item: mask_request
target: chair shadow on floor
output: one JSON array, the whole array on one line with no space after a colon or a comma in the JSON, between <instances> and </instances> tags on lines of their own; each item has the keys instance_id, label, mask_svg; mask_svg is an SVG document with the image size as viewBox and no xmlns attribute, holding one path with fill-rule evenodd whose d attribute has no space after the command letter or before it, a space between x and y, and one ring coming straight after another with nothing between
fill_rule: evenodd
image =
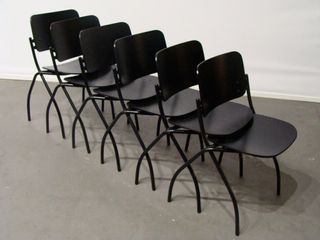
<instances>
[{"instance_id":1,"label":"chair shadow on floor","mask_svg":"<svg viewBox=\"0 0 320 240\"><path fill-rule=\"evenodd\" d=\"M287 168L285 164L281 162L280 156L281 183L282 191L280 196L276 196L276 173L272 162L265 158L264 160L249 156L244 156L244 176L240 179L238 171L238 159L236 155L226 154L226 158L221 165L234 191L241 208L266 213L274 212L283 207L285 208L281 210L291 214L298 214L302 212L316 199L319 193L315 188L318 183L307 174L297 170ZM214 168L209 156L206 156L206 162L202 163L200 159L193 166L201 188L201 197L203 204L203 212L214 202L231 202L227 192L217 173L216 169ZM188 172L184 172L177 180L178 183L174 190L173 198L173 202L188 198L195 199L194 189L192 184L192 180ZM167 167L169 167L169 170L158 171L156 175L160 185L168 186L167 182L171 181L171 176L179 165L178 159L166 159L165 157L161 159L154 159L157 170ZM309 198L304 198L306 193Z\"/></svg>"}]
</instances>

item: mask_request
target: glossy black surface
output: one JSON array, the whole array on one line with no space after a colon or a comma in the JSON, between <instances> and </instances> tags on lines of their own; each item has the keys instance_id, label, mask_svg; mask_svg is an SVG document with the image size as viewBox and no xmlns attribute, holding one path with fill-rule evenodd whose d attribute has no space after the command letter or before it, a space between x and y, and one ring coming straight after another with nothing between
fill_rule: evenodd
<instances>
[{"instance_id":1,"label":"glossy black surface","mask_svg":"<svg viewBox=\"0 0 320 240\"><path fill-rule=\"evenodd\" d=\"M225 142L221 142L222 145L230 149L240 152L260 157L273 157L278 155L285 151L295 140L297 136L297 132L294 126L284 121L269 117L261 115L255 114L253 120L252 125L240 137L233 139L228 138Z\"/></svg>"},{"instance_id":2,"label":"glossy black surface","mask_svg":"<svg viewBox=\"0 0 320 240\"><path fill-rule=\"evenodd\" d=\"M195 100L199 97L199 92L188 88L197 84L197 73L196 75L197 66L204 58L204 56L201 44L197 41L189 41L160 50L156 55L156 59L159 82L159 85L162 92L164 114L168 117L171 116L179 116L187 114L196 110ZM142 110L142 111L160 115L158 103L156 101L152 102L148 102L133 102L128 104L132 108Z\"/></svg>"},{"instance_id":3,"label":"glossy black surface","mask_svg":"<svg viewBox=\"0 0 320 240\"><path fill-rule=\"evenodd\" d=\"M51 24L50 29L51 34L52 42L58 61L62 61L76 57L82 54L81 49L79 38L79 35L82 30L87 29L92 27L96 27L100 25L99 21L97 17L92 15L83 17L66 20L55 22Z\"/></svg>"},{"instance_id":4,"label":"glossy black surface","mask_svg":"<svg viewBox=\"0 0 320 240\"><path fill-rule=\"evenodd\" d=\"M163 99L166 100L173 95L178 92L189 87L193 86L198 84L197 75L196 71L198 64L204 60L204 55L202 47L199 41L188 41L162 50L157 53L156 58L159 81Z\"/></svg>"},{"instance_id":5,"label":"glossy black surface","mask_svg":"<svg viewBox=\"0 0 320 240\"><path fill-rule=\"evenodd\" d=\"M154 76L147 75L132 82L122 87L121 88L122 96L124 100L138 100L147 99L151 97L155 96L155 86L158 82L158 78ZM94 89L94 92L112 99L119 99L119 97L118 93L116 89L104 88L97 88L99 89Z\"/></svg>"},{"instance_id":6,"label":"glossy black surface","mask_svg":"<svg viewBox=\"0 0 320 240\"><path fill-rule=\"evenodd\" d=\"M50 25L54 22L69 19L76 18L80 17L76 10L63 10L65 11L60 11L41 14L33 15L30 20L32 32L33 34L33 39L35 43L35 46L38 51L42 51L49 50L49 47L52 45L51 42Z\"/></svg>"},{"instance_id":7,"label":"glossy black surface","mask_svg":"<svg viewBox=\"0 0 320 240\"><path fill-rule=\"evenodd\" d=\"M214 135L215 137L220 136L227 136L235 133L247 125L251 121L253 114L251 110L247 106L236 103L231 102L227 102L215 108L203 118L204 126L207 134ZM199 120L196 113L186 118L173 118L169 120L172 124L181 127L200 132Z\"/></svg>"},{"instance_id":8,"label":"glossy black surface","mask_svg":"<svg viewBox=\"0 0 320 240\"><path fill-rule=\"evenodd\" d=\"M115 55L117 67L122 85L125 85L137 79L156 72L155 56L158 51L166 47L166 44L164 36L162 32L157 30L151 31L133 35L129 37L122 38L115 41Z\"/></svg>"},{"instance_id":9,"label":"glossy black surface","mask_svg":"<svg viewBox=\"0 0 320 240\"><path fill-rule=\"evenodd\" d=\"M167 100L163 102L163 107L165 115L168 117L185 115L195 111L196 109L195 101L200 97L199 92L200 91L188 88L177 93L171 97ZM132 101L127 104L132 109L138 109L153 114L160 115L158 103L157 99L152 99L148 101Z\"/></svg>"},{"instance_id":10,"label":"glossy black surface","mask_svg":"<svg viewBox=\"0 0 320 240\"><path fill-rule=\"evenodd\" d=\"M85 61L86 70L90 73L98 71L104 70L115 63L114 50L114 42L118 39L127 36L132 35L128 24L123 22L106 25L100 27L96 27L80 31L80 43L82 51L84 61Z\"/></svg>"},{"instance_id":11,"label":"glossy black surface","mask_svg":"<svg viewBox=\"0 0 320 240\"><path fill-rule=\"evenodd\" d=\"M221 104L228 101L239 97L243 95L246 91L248 87L248 84L244 69L243 63L241 55L237 52L230 52L225 54L220 55L207 60L201 63L198 67L199 86L203 111L204 115L205 114L209 113L212 109Z\"/></svg>"},{"instance_id":12,"label":"glossy black surface","mask_svg":"<svg viewBox=\"0 0 320 240\"><path fill-rule=\"evenodd\" d=\"M114 85L115 83L114 77L111 68L110 68L105 71L95 72L97 73L87 74L83 75L83 74L71 77L65 78L66 81L75 85L86 87L85 82L87 81L89 87L101 87Z\"/></svg>"},{"instance_id":13,"label":"glossy black surface","mask_svg":"<svg viewBox=\"0 0 320 240\"><path fill-rule=\"evenodd\" d=\"M76 74L80 74L81 72L80 64L79 63L78 59L75 59L73 60L59 64L58 65L59 74L63 75ZM45 69L49 71L54 73L55 71L54 66L44 66L43 69Z\"/></svg>"}]
</instances>

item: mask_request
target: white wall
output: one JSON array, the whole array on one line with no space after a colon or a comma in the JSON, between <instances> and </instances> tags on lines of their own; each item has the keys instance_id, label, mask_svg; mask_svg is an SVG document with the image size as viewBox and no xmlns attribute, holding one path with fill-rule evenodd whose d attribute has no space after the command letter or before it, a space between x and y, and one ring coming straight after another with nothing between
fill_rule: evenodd
<instances>
[{"instance_id":1,"label":"white wall","mask_svg":"<svg viewBox=\"0 0 320 240\"><path fill-rule=\"evenodd\" d=\"M33 63L27 39L31 35L29 19L32 14L72 8L76 9L82 15L94 14L98 16L102 25L119 21L124 21L128 23L134 33L155 29L163 30L169 46L174 44L193 39L199 40L203 45L207 58L228 51L237 50L243 55L246 70L249 75L252 89L255 93L275 94L283 97L287 95L297 99L301 97L310 100L320 101L320 0L271 0L267 1L247 0L197 0L105 0L77 1L73 0L35 1L0 0L0 27L1 31L0 46L0 78L20 76L29 78L35 69Z\"/></svg>"}]
</instances>

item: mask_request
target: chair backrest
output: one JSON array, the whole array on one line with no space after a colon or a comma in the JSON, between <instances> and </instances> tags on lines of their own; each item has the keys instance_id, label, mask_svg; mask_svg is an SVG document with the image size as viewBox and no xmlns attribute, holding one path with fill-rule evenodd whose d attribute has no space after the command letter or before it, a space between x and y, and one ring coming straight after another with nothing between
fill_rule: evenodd
<instances>
[{"instance_id":1,"label":"chair backrest","mask_svg":"<svg viewBox=\"0 0 320 240\"><path fill-rule=\"evenodd\" d=\"M53 48L54 48L56 54L56 58L60 61L62 61L81 55L81 48L80 44L79 35L82 30L94 27L100 26L99 19L95 16L91 15L88 16L72 19L60 21L55 22L51 24L50 28Z\"/></svg>"},{"instance_id":2,"label":"chair backrest","mask_svg":"<svg viewBox=\"0 0 320 240\"><path fill-rule=\"evenodd\" d=\"M164 36L162 32L157 30L146 32L122 38L115 41L115 56L118 72L120 76L121 84L125 85L139 78L156 72L156 67L155 56L158 51L166 47L166 44Z\"/></svg>"},{"instance_id":3,"label":"chair backrest","mask_svg":"<svg viewBox=\"0 0 320 240\"><path fill-rule=\"evenodd\" d=\"M156 56L156 59L158 75L163 100L166 100L178 92L185 89L198 84L197 73L197 68L198 64L204 60L204 55L201 43L193 40L169 47L158 52Z\"/></svg>"},{"instance_id":4,"label":"chair backrest","mask_svg":"<svg viewBox=\"0 0 320 240\"><path fill-rule=\"evenodd\" d=\"M88 72L91 73L98 71L102 71L114 64L115 64L114 48L114 44L115 40L123 37L131 35L129 25L123 22L118 22L120 23L116 23L99 27L91 28L84 30L80 32L80 43L84 61Z\"/></svg>"},{"instance_id":5,"label":"chair backrest","mask_svg":"<svg viewBox=\"0 0 320 240\"><path fill-rule=\"evenodd\" d=\"M248 81L245 74L243 62L241 55L237 52L230 52L209 59L199 64L198 69L198 74L200 94L203 110L203 114L205 115L211 111L212 109L221 104L244 95L248 87Z\"/></svg>"},{"instance_id":6,"label":"chair backrest","mask_svg":"<svg viewBox=\"0 0 320 240\"><path fill-rule=\"evenodd\" d=\"M50 29L50 25L54 22L69 19L76 18L80 17L76 10L63 10L65 11L60 11L41 14L33 15L30 20L33 37L33 39L35 43L35 48L39 51L45 51L50 49L48 48L52 45L51 40Z\"/></svg>"}]
</instances>

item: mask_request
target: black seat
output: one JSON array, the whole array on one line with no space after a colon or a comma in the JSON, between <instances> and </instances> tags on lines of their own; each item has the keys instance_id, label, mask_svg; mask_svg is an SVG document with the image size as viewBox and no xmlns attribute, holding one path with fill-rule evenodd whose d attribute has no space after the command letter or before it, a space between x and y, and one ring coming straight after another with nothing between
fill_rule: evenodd
<instances>
[{"instance_id":1,"label":"black seat","mask_svg":"<svg viewBox=\"0 0 320 240\"><path fill-rule=\"evenodd\" d=\"M83 57L79 59L83 74L74 77L66 78L65 80L72 84L86 87L88 96L83 102L73 123L72 132L72 144L75 148L75 134L76 124L80 117L80 116L88 101L92 101L93 104L106 129L108 126L107 122L99 108L95 100L100 100L105 101L104 97L98 94L93 94L91 90L92 87L100 87L104 89L115 89L115 81L113 73L113 70L115 62L114 50L113 46L116 39L131 35L130 29L127 23L120 22L99 27L90 28L80 32L80 41ZM120 165L116 146L114 142L115 151L116 153L118 170L120 171ZM109 98L112 112L114 118L114 109L113 100ZM114 140L112 134L110 134L112 141Z\"/></svg>"},{"instance_id":2,"label":"black seat","mask_svg":"<svg viewBox=\"0 0 320 240\"><path fill-rule=\"evenodd\" d=\"M192 131L183 131L174 127L170 127L167 120L168 117L175 117L184 118L196 111L195 101L199 96L199 91L189 88L198 84L196 72L197 65L204 60L203 50L201 44L197 41L189 41L173 46L169 47L158 52L156 56L157 68L159 80L157 99L153 99L148 102L141 102L133 101L129 102L130 109L132 109L151 115L160 115L165 128L149 145L139 158L136 170L136 178L135 183L138 184L139 180L139 175L141 163L143 158L162 137L166 136L170 137L181 156L184 161L188 161L173 133L178 132L188 134L195 133ZM198 184L192 169L188 168L194 180L197 194L199 193ZM200 137L200 143L202 147L202 140ZM200 136L197 132L196 134Z\"/></svg>"},{"instance_id":3,"label":"black seat","mask_svg":"<svg viewBox=\"0 0 320 240\"><path fill-rule=\"evenodd\" d=\"M157 77L150 75L156 72L155 56L158 51L166 47L165 39L161 31L154 30L122 38L115 41L114 48L116 64L117 68L114 71L116 82L116 89L109 89L101 88L93 90L100 95L106 98L120 101L123 110L117 115L106 131L102 139L101 148L101 163L104 163L104 147L106 138L113 127L121 117L126 114L127 120L134 132L143 150L145 150L145 145L138 131L138 126L135 126L130 115L134 114L136 117L139 112L128 108L128 107L125 101L138 100L142 101L143 100L148 101L152 98L155 98L155 92L154 87L158 82ZM152 164L149 155L147 155L147 161L148 161L151 178L152 189L155 189Z\"/></svg>"},{"instance_id":4,"label":"black seat","mask_svg":"<svg viewBox=\"0 0 320 240\"><path fill-rule=\"evenodd\" d=\"M163 102L163 106L164 112L166 117L183 116L190 113L195 111L196 107L194 103L199 97L199 91L189 88L181 91L175 94L167 100ZM156 115L160 115L160 112L157 99L154 98L149 101L129 101L128 106L132 109L136 109L148 113L152 113ZM187 101L191 103L193 104L187 104Z\"/></svg>"},{"instance_id":5,"label":"black seat","mask_svg":"<svg viewBox=\"0 0 320 240\"><path fill-rule=\"evenodd\" d=\"M255 114L252 121L252 125L242 134L233 138L225 139L221 139L218 143L227 149L246 154L264 158L272 158L277 156L284 152L295 140L297 136L297 132L294 126L287 122L277 119L266 116ZM277 187L277 194L280 195L280 182L278 182ZM209 139L214 141L215 139L211 139L209 136Z\"/></svg>"},{"instance_id":6,"label":"black seat","mask_svg":"<svg viewBox=\"0 0 320 240\"><path fill-rule=\"evenodd\" d=\"M62 75L80 74L81 73L81 69L79 63L80 62L76 59L72 59L74 60L67 61L59 64L58 66L59 74ZM44 66L43 68L49 71L54 73L54 66Z\"/></svg>"},{"instance_id":7,"label":"black seat","mask_svg":"<svg viewBox=\"0 0 320 240\"><path fill-rule=\"evenodd\" d=\"M46 114L47 132L49 132L49 115L51 104L55 100L55 96L59 88L62 89L70 104L75 114L77 115L78 111L66 88L67 87L80 87L84 91L84 86L82 85L69 83L63 81L59 68L58 62L69 61L76 57L79 57L82 53L79 39L79 35L82 30L90 28L99 26L100 24L98 18L94 16L86 16L84 17L76 18L54 22L50 26L51 37L52 43L52 48L50 48L51 58L53 63L54 71L58 79L59 83L55 88L51 97L48 103ZM90 153L90 149L84 125L80 117L79 120L82 128L88 153ZM78 64L80 66L79 61Z\"/></svg>"},{"instance_id":8,"label":"black seat","mask_svg":"<svg viewBox=\"0 0 320 240\"><path fill-rule=\"evenodd\" d=\"M33 38L29 38L29 41L34 61L37 71L34 75L28 92L27 99L27 111L28 121L31 121L31 114L30 105L31 97L35 82L39 75L50 97L52 96L52 92L48 85L44 75L54 75L53 67L41 67L37 56L37 52L43 52L48 51L52 44L50 32L50 26L53 22L67 19L78 18L79 14L74 10L65 10L61 11L47 13L39 14L31 16L30 22ZM69 63L61 65L62 74L76 73L80 73L79 65L77 61L72 61ZM65 136L62 117L56 101L53 101L54 105L58 114L59 119L60 123L62 136L65 138Z\"/></svg>"},{"instance_id":9,"label":"black seat","mask_svg":"<svg viewBox=\"0 0 320 240\"><path fill-rule=\"evenodd\" d=\"M241 55L237 52L231 52L210 59L205 61L198 66L198 73L200 94L201 98L197 102L198 114L198 123L197 125L194 117L188 122L177 121L171 118L171 123L201 132L203 138L206 146L185 164L177 170L170 183L168 201L171 201L173 185L178 175L198 157L205 152L209 153L229 193L234 206L235 218L235 233L239 236L239 215L237 201L220 165L223 152L234 152L239 154L240 160L240 176L242 176L243 170L243 153L255 156L273 158L276 170L277 180L277 194L280 195L280 173L278 163L276 157L287 149L294 141L297 135L296 129L289 123L273 118L256 114L254 112L250 92L248 77L245 73ZM253 110L251 114L245 107L243 109L239 108L235 112L232 105L236 106L240 104L228 102L243 95L247 93L249 104ZM213 153L215 151L221 152L219 162Z\"/></svg>"}]
</instances>

